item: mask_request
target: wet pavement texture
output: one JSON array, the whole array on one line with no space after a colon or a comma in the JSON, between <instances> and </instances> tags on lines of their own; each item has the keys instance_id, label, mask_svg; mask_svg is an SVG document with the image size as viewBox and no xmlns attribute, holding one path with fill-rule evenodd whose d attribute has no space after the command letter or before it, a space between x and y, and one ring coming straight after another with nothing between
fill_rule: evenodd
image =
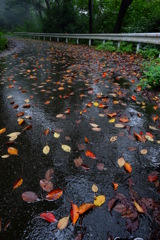
<instances>
[{"instance_id":1,"label":"wet pavement texture","mask_svg":"<svg viewBox=\"0 0 160 240\"><path fill-rule=\"evenodd\" d=\"M133 55L106 53L85 46L67 45L63 43L48 42L32 40L21 40L25 46L19 53L10 55L0 60L0 129L6 128L5 132L0 135L0 192L0 218L1 234L0 239L11 240L15 239L34 240L49 239L70 240L75 239L94 240L113 239L117 237L124 239L132 239L139 237L145 239L160 239L159 223L160 209L158 204L160 191L159 186L160 144L159 100L157 96L151 96L137 88L141 59ZM93 203L95 195L105 195L105 201L103 205L90 210L80 216L74 227L70 217L68 225L64 230L57 230L57 222L50 223L39 217L42 212L52 212L57 220L70 215L71 201L78 206L84 203ZM54 172L50 181L53 183L53 189L63 189L63 195L55 201L46 201L46 193L40 185L40 180L45 179L46 170L53 168ZM39 200L29 203L22 199L22 193L31 191L37 194ZM134 217L125 212L126 216L122 216L122 209L114 210L117 202L123 206L128 206ZM118 164L118 158L122 158L133 167L130 173ZM9 147L18 148L18 155L11 155L5 158ZM14 132L22 132L11 144L7 135ZM18 125L17 116L19 112L24 112L22 125ZM14 183L20 178L24 179L22 185L13 190ZM43 150L47 144L50 148L49 154L44 154ZM91 189L94 183L98 188L98 192L94 193ZM65 144L71 148L66 152L62 148ZM113 182L118 183L118 189L114 191ZM116 198L115 204L111 204L110 200ZM153 207L148 207L149 199ZM145 137L145 142L140 138ZM139 203L139 208L135 203Z\"/></svg>"}]
</instances>

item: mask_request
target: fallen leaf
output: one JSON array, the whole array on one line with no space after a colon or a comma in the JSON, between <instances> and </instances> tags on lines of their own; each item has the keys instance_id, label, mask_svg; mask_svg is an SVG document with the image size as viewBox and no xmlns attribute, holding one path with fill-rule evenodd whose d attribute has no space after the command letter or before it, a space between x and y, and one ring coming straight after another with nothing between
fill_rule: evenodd
<instances>
[{"instance_id":1,"label":"fallen leaf","mask_svg":"<svg viewBox=\"0 0 160 240\"><path fill-rule=\"evenodd\" d=\"M77 167L81 166L83 162L82 158L78 157L80 158L74 159L75 166Z\"/></svg>"},{"instance_id":2,"label":"fallen leaf","mask_svg":"<svg viewBox=\"0 0 160 240\"><path fill-rule=\"evenodd\" d=\"M97 206L102 206L100 205L104 204L105 200L105 196L104 195L100 195L96 197L95 197L94 201L94 205Z\"/></svg>"},{"instance_id":3,"label":"fallen leaf","mask_svg":"<svg viewBox=\"0 0 160 240\"><path fill-rule=\"evenodd\" d=\"M93 159L96 159L96 157L90 150L86 150L85 153L86 156Z\"/></svg>"},{"instance_id":4,"label":"fallen leaf","mask_svg":"<svg viewBox=\"0 0 160 240\"><path fill-rule=\"evenodd\" d=\"M59 189L55 189L57 190L53 190L46 195L46 199L52 201L52 200L56 200L60 198L63 193L63 190Z\"/></svg>"},{"instance_id":5,"label":"fallen leaf","mask_svg":"<svg viewBox=\"0 0 160 240\"><path fill-rule=\"evenodd\" d=\"M88 123L94 128L98 128L98 125L94 123Z\"/></svg>"},{"instance_id":6,"label":"fallen leaf","mask_svg":"<svg viewBox=\"0 0 160 240\"><path fill-rule=\"evenodd\" d=\"M129 119L126 117L122 118L120 118L119 121L125 123L129 122Z\"/></svg>"},{"instance_id":7,"label":"fallen leaf","mask_svg":"<svg viewBox=\"0 0 160 240\"><path fill-rule=\"evenodd\" d=\"M24 103L23 108L30 108L32 106L29 104L25 104Z\"/></svg>"},{"instance_id":8,"label":"fallen leaf","mask_svg":"<svg viewBox=\"0 0 160 240\"><path fill-rule=\"evenodd\" d=\"M66 228L68 224L69 220L69 218L70 216L66 217L62 217L64 218L60 219L57 225L57 228L60 230L62 230Z\"/></svg>"},{"instance_id":9,"label":"fallen leaf","mask_svg":"<svg viewBox=\"0 0 160 240\"><path fill-rule=\"evenodd\" d=\"M158 115L152 117L153 121L157 121L158 119Z\"/></svg>"},{"instance_id":10,"label":"fallen leaf","mask_svg":"<svg viewBox=\"0 0 160 240\"><path fill-rule=\"evenodd\" d=\"M92 186L92 190L94 193L98 192L98 188L94 183Z\"/></svg>"},{"instance_id":11,"label":"fallen leaf","mask_svg":"<svg viewBox=\"0 0 160 240\"><path fill-rule=\"evenodd\" d=\"M124 166L125 162L124 157L123 159L122 157L118 159L118 163L119 167L120 167Z\"/></svg>"},{"instance_id":12,"label":"fallen leaf","mask_svg":"<svg viewBox=\"0 0 160 240\"><path fill-rule=\"evenodd\" d=\"M47 144L43 149L43 153L46 155L50 152L50 148Z\"/></svg>"},{"instance_id":13,"label":"fallen leaf","mask_svg":"<svg viewBox=\"0 0 160 240\"><path fill-rule=\"evenodd\" d=\"M45 213L41 213L40 216L41 218L51 223L51 222L55 223L53 222L57 222L57 221L53 213L49 212L43 212Z\"/></svg>"},{"instance_id":14,"label":"fallen leaf","mask_svg":"<svg viewBox=\"0 0 160 240\"><path fill-rule=\"evenodd\" d=\"M92 128L93 131L97 131L97 132L101 131L101 128Z\"/></svg>"},{"instance_id":15,"label":"fallen leaf","mask_svg":"<svg viewBox=\"0 0 160 240\"><path fill-rule=\"evenodd\" d=\"M79 211L78 209L80 215L84 214L84 213L94 207L95 205L91 203L85 203L83 204L79 207Z\"/></svg>"},{"instance_id":16,"label":"fallen leaf","mask_svg":"<svg viewBox=\"0 0 160 240\"><path fill-rule=\"evenodd\" d=\"M149 182L153 182L157 180L158 178L157 172L152 172L152 173L148 175L148 180Z\"/></svg>"},{"instance_id":17,"label":"fallen leaf","mask_svg":"<svg viewBox=\"0 0 160 240\"><path fill-rule=\"evenodd\" d=\"M71 150L70 146L66 145L61 145L61 148L66 152L71 152Z\"/></svg>"},{"instance_id":18,"label":"fallen leaf","mask_svg":"<svg viewBox=\"0 0 160 240\"><path fill-rule=\"evenodd\" d=\"M32 128L32 124L31 124L27 126L22 130L24 131L28 130Z\"/></svg>"},{"instance_id":19,"label":"fallen leaf","mask_svg":"<svg viewBox=\"0 0 160 240\"><path fill-rule=\"evenodd\" d=\"M132 95L134 96L131 96L131 99L135 101L136 101L136 96Z\"/></svg>"},{"instance_id":20,"label":"fallen leaf","mask_svg":"<svg viewBox=\"0 0 160 240\"><path fill-rule=\"evenodd\" d=\"M22 198L25 202L29 203L33 203L39 200L38 197L34 192L28 191L29 192L25 192L22 194Z\"/></svg>"},{"instance_id":21,"label":"fallen leaf","mask_svg":"<svg viewBox=\"0 0 160 240\"><path fill-rule=\"evenodd\" d=\"M86 136L84 139L86 143L89 143L90 142Z\"/></svg>"},{"instance_id":22,"label":"fallen leaf","mask_svg":"<svg viewBox=\"0 0 160 240\"><path fill-rule=\"evenodd\" d=\"M44 135L46 136L51 132L49 131L51 130L47 129L45 130L44 131Z\"/></svg>"},{"instance_id":23,"label":"fallen leaf","mask_svg":"<svg viewBox=\"0 0 160 240\"><path fill-rule=\"evenodd\" d=\"M134 135L136 139L140 141L145 143L146 142L146 138L143 134L141 135L135 132L133 132Z\"/></svg>"},{"instance_id":24,"label":"fallen leaf","mask_svg":"<svg viewBox=\"0 0 160 240\"><path fill-rule=\"evenodd\" d=\"M64 114L59 114L55 116L57 117L55 118L63 118Z\"/></svg>"},{"instance_id":25,"label":"fallen leaf","mask_svg":"<svg viewBox=\"0 0 160 240\"><path fill-rule=\"evenodd\" d=\"M118 128L124 128L125 126L125 125L117 123L116 125L115 123L115 127Z\"/></svg>"},{"instance_id":26,"label":"fallen leaf","mask_svg":"<svg viewBox=\"0 0 160 240\"><path fill-rule=\"evenodd\" d=\"M109 113L106 115L112 118L118 115L117 114L116 112L112 113Z\"/></svg>"},{"instance_id":27,"label":"fallen leaf","mask_svg":"<svg viewBox=\"0 0 160 240\"><path fill-rule=\"evenodd\" d=\"M2 128L1 130L0 128L0 135L4 133L6 130L6 128Z\"/></svg>"},{"instance_id":28,"label":"fallen leaf","mask_svg":"<svg viewBox=\"0 0 160 240\"><path fill-rule=\"evenodd\" d=\"M4 158L4 159L9 157L11 155L5 154L7 155L0 156L3 158Z\"/></svg>"},{"instance_id":29,"label":"fallen leaf","mask_svg":"<svg viewBox=\"0 0 160 240\"><path fill-rule=\"evenodd\" d=\"M144 213L144 211L140 205L135 201L134 200L134 204L138 212L143 213Z\"/></svg>"},{"instance_id":30,"label":"fallen leaf","mask_svg":"<svg viewBox=\"0 0 160 240\"><path fill-rule=\"evenodd\" d=\"M55 132L54 135L55 138L59 138L60 137L60 133Z\"/></svg>"},{"instance_id":31,"label":"fallen leaf","mask_svg":"<svg viewBox=\"0 0 160 240\"><path fill-rule=\"evenodd\" d=\"M118 136L117 138L117 136L113 136L110 138L110 142L114 142L117 141Z\"/></svg>"},{"instance_id":32,"label":"fallen leaf","mask_svg":"<svg viewBox=\"0 0 160 240\"><path fill-rule=\"evenodd\" d=\"M124 166L125 170L129 172L130 173L131 173L132 169L131 165L127 162L125 162Z\"/></svg>"},{"instance_id":33,"label":"fallen leaf","mask_svg":"<svg viewBox=\"0 0 160 240\"><path fill-rule=\"evenodd\" d=\"M101 171L104 170L104 164L102 163L98 163L97 165L97 169Z\"/></svg>"},{"instance_id":34,"label":"fallen leaf","mask_svg":"<svg viewBox=\"0 0 160 240\"><path fill-rule=\"evenodd\" d=\"M47 192L51 192L53 189L53 183L52 182L47 180L48 179L43 179L41 180L40 181L40 185L43 190Z\"/></svg>"},{"instance_id":35,"label":"fallen leaf","mask_svg":"<svg viewBox=\"0 0 160 240\"><path fill-rule=\"evenodd\" d=\"M48 100L43 104L48 105L50 102L50 100Z\"/></svg>"},{"instance_id":36,"label":"fallen leaf","mask_svg":"<svg viewBox=\"0 0 160 240\"><path fill-rule=\"evenodd\" d=\"M11 147L10 146L7 150L10 155L18 155L18 150L15 148Z\"/></svg>"},{"instance_id":37,"label":"fallen leaf","mask_svg":"<svg viewBox=\"0 0 160 240\"><path fill-rule=\"evenodd\" d=\"M19 112L17 115L17 117L23 116L24 114L24 112Z\"/></svg>"},{"instance_id":38,"label":"fallen leaf","mask_svg":"<svg viewBox=\"0 0 160 240\"><path fill-rule=\"evenodd\" d=\"M75 225L79 217L79 209L77 205L72 203L71 204L71 211L70 209L71 218L73 225Z\"/></svg>"},{"instance_id":39,"label":"fallen leaf","mask_svg":"<svg viewBox=\"0 0 160 240\"><path fill-rule=\"evenodd\" d=\"M114 123L115 122L115 118L111 118L109 121L109 123Z\"/></svg>"},{"instance_id":40,"label":"fallen leaf","mask_svg":"<svg viewBox=\"0 0 160 240\"><path fill-rule=\"evenodd\" d=\"M113 186L115 191L116 191L118 187L118 183L113 182Z\"/></svg>"},{"instance_id":41,"label":"fallen leaf","mask_svg":"<svg viewBox=\"0 0 160 240\"><path fill-rule=\"evenodd\" d=\"M19 125L22 125L24 123L24 119L18 118L17 120Z\"/></svg>"},{"instance_id":42,"label":"fallen leaf","mask_svg":"<svg viewBox=\"0 0 160 240\"><path fill-rule=\"evenodd\" d=\"M89 167L89 166L85 164L81 164L82 169L87 170L91 169Z\"/></svg>"},{"instance_id":43,"label":"fallen leaf","mask_svg":"<svg viewBox=\"0 0 160 240\"><path fill-rule=\"evenodd\" d=\"M48 169L45 174L45 178L48 180L50 180L52 177L54 172L53 168L49 169Z\"/></svg>"},{"instance_id":44,"label":"fallen leaf","mask_svg":"<svg viewBox=\"0 0 160 240\"><path fill-rule=\"evenodd\" d=\"M139 152L143 155L147 154L148 150L147 152L147 149L143 149Z\"/></svg>"},{"instance_id":45,"label":"fallen leaf","mask_svg":"<svg viewBox=\"0 0 160 240\"><path fill-rule=\"evenodd\" d=\"M21 178L19 179L14 183L13 190L21 186L23 182L23 179Z\"/></svg>"}]
</instances>

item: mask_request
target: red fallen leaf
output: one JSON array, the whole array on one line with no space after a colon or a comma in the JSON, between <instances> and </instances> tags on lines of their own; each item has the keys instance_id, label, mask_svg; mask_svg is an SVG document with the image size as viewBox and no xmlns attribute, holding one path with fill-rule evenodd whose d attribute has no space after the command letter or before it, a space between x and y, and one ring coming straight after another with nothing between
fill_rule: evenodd
<instances>
[{"instance_id":1,"label":"red fallen leaf","mask_svg":"<svg viewBox=\"0 0 160 240\"><path fill-rule=\"evenodd\" d=\"M15 109L16 109L20 106L17 104L12 107Z\"/></svg>"},{"instance_id":2,"label":"red fallen leaf","mask_svg":"<svg viewBox=\"0 0 160 240\"><path fill-rule=\"evenodd\" d=\"M118 200L117 198L113 198L109 200L108 203L108 210L109 212L113 209L115 205Z\"/></svg>"},{"instance_id":3,"label":"red fallen leaf","mask_svg":"<svg viewBox=\"0 0 160 240\"><path fill-rule=\"evenodd\" d=\"M29 192L25 192L22 194L22 198L25 202L29 203L33 203L39 200L38 197L34 192L28 191Z\"/></svg>"},{"instance_id":4,"label":"red fallen leaf","mask_svg":"<svg viewBox=\"0 0 160 240\"><path fill-rule=\"evenodd\" d=\"M136 101L136 96L133 95L131 98L132 100Z\"/></svg>"},{"instance_id":5,"label":"red fallen leaf","mask_svg":"<svg viewBox=\"0 0 160 240\"><path fill-rule=\"evenodd\" d=\"M79 208L79 213L80 215L84 213L94 207L95 205L91 203L86 203L82 204Z\"/></svg>"},{"instance_id":6,"label":"red fallen leaf","mask_svg":"<svg viewBox=\"0 0 160 240\"><path fill-rule=\"evenodd\" d=\"M31 124L27 126L23 129L23 131L28 130L32 128L32 124Z\"/></svg>"},{"instance_id":7,"label":"red fallen leaf","mask_svg":"<svg viewBox=\"0 0 160 240\"><path fill-rule=\"evenodd\" d=\"M49 128L48 130L47 128L45 131L44 129L44 134L45 136L49 134L50 132Z\"/></svg>"},{"instance_id":8,"label":"red fallen leaf","mask_svg":"<svg viewBox=\"0 0 160 240\"><path fill-rule=\"evenodd\" d=\"M68 108L65 112L65 113L70 114L70 108Z\"/></svg>"},{"instance_id":9,"label":"red fallen leaf","mask_svg":"<svg viewBox=\"0 0 160 240\"><path fill-rule=\"evenodd\" d=\"M101 101L105 102L109 102L109 99L105 97L101 99L103 100Z\"/></svg>"},{"instance_id":10,"label":"red fallen leaf","mask_svg":"<svg viewBox=\"0 0 160 240\"><path fill-rule=\"evenodd\" d=\"M127 172L131 173L132 169L131 165L128 163L126 161L124 165L123 165L126 171L129 171Z\"/></svg>"},{"instance_id":11,"label":"red fallen leaf","mask_svg":"<svg viewBox=\"0 0 160 240\"><path fill-rule=\"evenodd\" d=\"M105 71L102 75L103 79L104 78L108 75L107 74Z\"/></svg>"},{"instance_id":12,"label":"red fallen leaf","mask_svg":"<svg viewBox=\"0 0 160 240\"><path fill-rule=\"evenodd\" d=\"M102 103L101 102L98 106L98 108L107 108L109 106L107 106Z\"/></svg>"},{"instance_id":13,"label":"red fallen leaf","mask_svg":"<svg viewBox=\"0 0 160 240\"><path fill-rule=\"evenodd\" d=\"M46 199L51 201L52 200L56 200L61 197L62 193L63 195L63 190L59 189L55 189L57 190L53 190L46 195Z\"/></svg>"},{"instance_id":14,"label":"red fallen leaf","mask_svg":"<svg viewBox=\"0 0 160 240\"><path fill-rule=\"evenodd\" d=\"M51 192L53 190L53 186L52 182L47 180L48 179L43 179L41 180L40 181L40 185L43 190L47 192Z\"/></svg>"},{"instance_id":15,"label":"red fallen leaf","mask_svg":"<svg viewBox=\"0 0 160 240\"><path fill-rule=\"evenodd\" d=\"M92 103L90 102L86 104L87 107L91 107L92 105Z\"/></svg>"},{"instance_id":16,"label":"red fallen leaf","mask_svg":"<svg viewBox=\"0 0 160 240\"><path fill-rule=\"evenodd\" d=\"M156 172L152 172L149 176L148 174L148 180L149 182L153 182L157 180L158 178L158 176Z\"/></svg>"},{"instance_id":17,"label":"red fallen leaf","mask_svg":"<svg viewBox=\"0 0 160 240\"><path fill-rule=\"evenodd\" d=\"M20 112L15 116L19 117L24 115L24 112Z\"/></svg>"},{"instance_id":18,"label":"red fallen leaf","mask_svg":"<svg viewBox=\"0 0 160 240\"><path fill-rule=\"evenodd\" d=\"M80 150L85 150L85 148L86 148L84 144L77 144L79 150L82 151Z\"/></svg>"},{"instance_id":19,"label":"red fallen leaf","mask_svg":"<svg viewBox=\"0 0 160 240\"><path fill-rule=\"evenodd\" d=\"M86 113L87 111L87 109L83 109L82 112Z\"/></svg>"},{"instance_id":20,"label":"red fallen leaf","mask_svg":"<svg viewBox=\"0 0 160 240\"><path fill-rule=\"evenodd\" d=\"M84 164L81 164L81 167L85 170L89 170L90 169L88 165Z\"/></svg>"},{"instance_id":21,"label":"red fallen leaf","mask_svg":"<svg viewBox=\"0 0 160 240\"><path fill-rule=\"evenodd\" d=\"M150 138L154 138L154 137L150 132L146 132L146 135L152 137Z\"/></svg>"},{"instance_id":22,"label":"red fallen leaf","mask_svg":"<svg viewBox=\"0 0 160 240\"><path fill-rule=\"evenodd\" d=\"M50 180L52 177L54 172L53 168L49 169L48 169L45 174L45 178L48 180Z\"/></svg>"},{"instance_id":23,"label":"red fallen leaf","mask_svg":"<svg viewBox=\"0 0 160 240\"><path fill-rule=\"evenodd\" d=\"M14 184L13 190L21 186L23 182L23 179L21 178L17 180Z\"/></svg>"},{"instance_id":24,"label":"red fallen leaf","mask_svg":"<svg viewBox=\"0 0 160 240\"><path fill-rule=\"evenodd\" d=\"M55 223L53 222L57 222L57 221L54 215L52 214L54 213L49 212L45 212L41 214L40 213L40 217L45 220L51 223L51 222Z\"/></svg>"},{"instance_id":25,"label":"red fallen leaf","mask_svg":"<svg viewBox=\"0 0 160 240\"><path fill-rule=\"evenodd\" d=\"M79 217L79 209L77 205L72 203L71 204L71 208L70 212L71 218L73 225L75 225Z\"/></svg>"},{"instance_id":26,"label":"red fallen leaf","mask_svg":"<svg viewBox=\"0 0 160 240\"><path fill-rule=\"evenodd\" d=\"M89 157L93 159L96 159L96 157L90 150L86 150L85 154L88 158Z\"/></svg>"},{"instance_id":27,"label":"red fallen leaf","mask_svg":"<svg viewBox=\"0 0 160 240\"><path fill-rule=\"evenodd\" d=\"M144 135L141 135L135 132L133 132L135 138L140 141L142 142L146 142L146 139Z\"/></svg>"},{"instance_id":28,"label":"red fallen leaf","mask_svg":"<svg viewBox=\"0 0 160 240\"><path fill-rule=\"evenodd\" d=\"M24 103L23 108L30 108L32 106L29 104L25 104Z\"/></svg>"}]
</instances>

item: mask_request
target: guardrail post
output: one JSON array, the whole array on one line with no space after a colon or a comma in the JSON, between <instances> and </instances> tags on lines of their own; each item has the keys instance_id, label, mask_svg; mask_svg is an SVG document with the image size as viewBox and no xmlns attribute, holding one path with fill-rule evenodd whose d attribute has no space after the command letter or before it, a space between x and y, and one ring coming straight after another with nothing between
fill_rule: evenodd
<instances>
[{"instance_id":1,"label":"guardrail post","mask_svg":"<svg viewBox=\"0 0 160 240\"><path fill-rule=\"evenodd\" d=\"M79 39L77 39L77 44L79 44Z\"/></svg>"},{"instance_id":2,"label":"guardrail post","mask_svg":"<svg viewBox=\"0 0 160 240\"><path fill-rule=\"evenodd\" d=\"M120 46L121 42L118 42L118 49L120 49Z\"/></svg>"},{"instance_id":3,"label":"guardrail post","mask_svg":"<svg viewBox=\"0 0 160 240\"><path fill-rule=\"evenodd\" d=\"M57 42L59 42L59 38L57 36Z\"/></svg>"},{"instance_id":4,"label":"guardrail post","mask_svg":"<svg viewBox=\"0 0 160 240\"><path fill-rule=\"evenodd\" d=\"M105 40L103 40L103 44L105 44Z\"/></svg>"},{"instance_id":5,"label":"guardrail post","mask_svg":"<svg viewBox=\"0 0 160 240\"><path fill-rule=\"evenodd\" d=\"M68 43L68 38L66 38L66 43Z\"/></svg>"},{"instance_id":6,"label":"guardrail post","mask_svg":"<svg viewBox=\"0 0 160 240\"><path fill-rule=\"evenodd\" d=\"M140 43L137 44L136 52L138 52L140 48Z\"/></svg>"},{"instance_id":7,"label":"guardrail post","mask_svg":"<svg viewBox=\"0 0 160 240\"><path fill-rule=\"evenodd\" d=\"M91 46L91 39L89 39L89 46Z\"/></svg>"}]
</instances>

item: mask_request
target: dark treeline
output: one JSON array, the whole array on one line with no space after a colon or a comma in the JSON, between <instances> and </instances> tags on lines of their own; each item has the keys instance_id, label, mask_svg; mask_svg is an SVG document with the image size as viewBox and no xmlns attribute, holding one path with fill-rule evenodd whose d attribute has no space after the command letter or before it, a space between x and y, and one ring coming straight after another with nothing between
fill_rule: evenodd
<instances>
[{"instance_id":1,"label":"dark treeline","mask_svg":"<svg viewBox=\"0 0 160 240\"><path fill-rule=\"evenodd\" d=\"M160 0L20 0L0 0L0 29L4 31L24 31L47 32L54 32L83 33L101 33L124 32L156 32L160 31Z\"/></svg>"}]
</instances>

